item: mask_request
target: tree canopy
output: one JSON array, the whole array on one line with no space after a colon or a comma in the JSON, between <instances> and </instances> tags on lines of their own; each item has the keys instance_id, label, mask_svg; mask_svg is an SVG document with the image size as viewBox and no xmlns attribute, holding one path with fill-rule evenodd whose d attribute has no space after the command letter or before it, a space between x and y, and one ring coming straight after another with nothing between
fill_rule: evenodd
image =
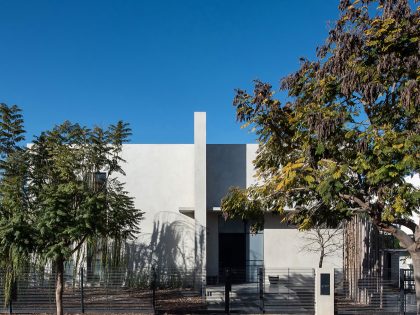
<instances>
[{"instance_id":1,"label":"tree canopy","mask_svg":"<svg viewBox=\"0 0 420 315\"><path fill-rule=\"evenodd\" d=\"M15 232L19 234L29 232L31 230L26 230L22 223L23 218L21 205L23 188L21 180L25 171L25 164L21 152L20 142L24 140L23 118L20 108L15 105L11 106L1 103L0 106L0 220L2 228L8 228L12 225L17 227ZM5 276L5 280L6 288L4 297L6 302L10 299L11 285L13 279L16 275L16 273L27 257L24 253L28 252L18 245L6 239L1 234L0 241L0 268L6 271ZM11 211L15 211L13 215Z\"/></svg>"},{"instance_id":2,"label":"tree canopy","mask_svg":"<svg viewBox=\"0 0 420 315\"><path fill-rule=\"evenodd\" d=\"M283 214L283 218L298 225L302 229L324 224L335 226L341 221L359 213L369 216L377 227L396 236L404 247L411 253L417 252L420 245L420 230L418 224L412 220L412 215L419 210L419 190L405 180L406 176L411 176L419 172L420 119L419 115L420 85L420 11L404 0L342 0L339 5L340 17L331 30L324 45L318 48L316 61L301 58L301 66L297 71L282 80L280 88L288 92L288 101L282 104L275 96L271 84L256 81L253 93L249 94L244 90L237 90L234 102L238 121L254 129L260 145L254 162L259 180L257 184L245 189L233 188L222 202L222 209L227 216L254 219L256 229L262 227L265 211L271 211ZM413 231L414 237L403 231L400 226L405 226Z\"/></svg>"},{"instance_id":3,"label":"tree canopy","mask_svg":"<svg viewBox=\"0 0 420 315\"><path fill-rule=\"evenodd\" d=\"M1 138L3 158L2 169L3 173L0 183L0 254L4 263L8 265L16 256L20 259L24 256L39 259L42 263L51 262L56 268L57 303L61 303L63 280L63 265L88 239L108 238L119 240L129 239L139 232L138 224L142 217L142 212L135 208L133 199L124 188L124 184L120 179L124 172L121 165L124 161L121 156L122 144L127 141L131 131L127 124L120 121L106 129L95 127L91 129L79 125L66 122L40 134L27 148L19 148L16 142L22 138L6 134L12 127L5 127ZM12 125L12 120L3 115L2 120L7 126ZM9 111L19 113L17 108L3 107ZM62 314L62 306L57 304L57 312Z\"/></svg>"}]
</instances>

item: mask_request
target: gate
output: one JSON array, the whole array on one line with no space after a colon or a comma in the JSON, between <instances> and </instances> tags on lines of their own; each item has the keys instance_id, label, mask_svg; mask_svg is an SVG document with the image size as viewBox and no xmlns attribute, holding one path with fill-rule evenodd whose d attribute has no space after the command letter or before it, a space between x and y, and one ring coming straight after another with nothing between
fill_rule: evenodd
<instances>
[{"instance_id":1,"label":"gate","mask_svg":"<svg viewBox=\"0 0 420 315\"><path fill-rule=\"evenodd\" d=\"M220 312L225 310L225 313L233 312L238 313L262 313L262 297L260 297L260 287L261 289L259 273L262 268L236 269L227 268L221 272L218 281L207 286L206 291L206 301L208 310Z\"/></svg>"},{"instance_id":2,"label":"gate","mask_svg":"<svg viewBox=\"0 0 420 315\"><path fill-rule=\"evenodd\" d=\"M264 288L263 297L264 309L265 313L280 314L315 314L315 269L294 269L284 268L282 269L266 269L264 275Z\"/></svg>"},{"instance_id":3,"label":"gate","mask_svg":"<svg viewBox=\"0 0 420 315\"><path fill-rule=\"evenodd\" d=\"M231 270L230 281L231 279L231 291L229 295L230 299L230 310L235 312L244 313L260 313L262 309L262 302L260 298L260 285L259 270L263 270L263 268L252 268L254 269L243 270Z\"/></svg>"},{"instance_id":4,"label":"gate","mask_svg":"<svg viewBox=\"0 0 420 315\"><path fill-rule=\"evenodd\" d=\"M245 314L265 313L270 314L314 314L315 310L315 269L292 269L288 268L266 269L260 267L246 270L229 269L225 270L223 279L225 283L220 283L216 285L207 286L207 294L206 298L209 310L231 312Z\"/></svg>"}]
</instances>

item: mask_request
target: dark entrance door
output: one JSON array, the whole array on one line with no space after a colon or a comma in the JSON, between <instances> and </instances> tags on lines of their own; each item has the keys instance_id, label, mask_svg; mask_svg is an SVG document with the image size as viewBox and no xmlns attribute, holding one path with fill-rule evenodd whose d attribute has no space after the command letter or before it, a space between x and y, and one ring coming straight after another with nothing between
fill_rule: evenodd
<instances>
[{"instance_id":1,"label":"dark entrance door","mask_svg":"<svg viewBox=\"0 0 420 315\"><path fill-rule=\"evenodd\" d=\"M230 268L232 271L232 283L245 282L246 262L246 234L242 233L220 233L219 236L219 268L220 278L223 282L226 268Z\"/></svg>"}]
</instances>

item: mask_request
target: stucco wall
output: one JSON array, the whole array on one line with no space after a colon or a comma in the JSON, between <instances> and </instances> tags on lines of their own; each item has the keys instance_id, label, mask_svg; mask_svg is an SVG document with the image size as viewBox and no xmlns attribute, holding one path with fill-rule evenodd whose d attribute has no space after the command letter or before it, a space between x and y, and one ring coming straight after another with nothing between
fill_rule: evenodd
<instances>
[{"instance_id":1,"label":"stucco wall","mask_svg":"<svg viewBox=\"0 0 420 315\"><path fill-rule=\"evenodd\" d=\"M147 144L129 144L124 146L122 155L127 162L124 166L127 175L124 179L127 189L134 198L136 206L145 212L144 219L141 223L141 232L138 237L135 255L135 264L141 265L154 264L166 267L193 268L196 264L194 251L195 233L195 220L180 213L179 207L193 207L195 203L194 196L194 144L163 145ZM256 156L257 144L246 145L207 145L206 189L207 197L207 208L220 206L220 200L231 186L249 186L256 181L252 162ZM299 231L281 224L278 217L269 215L266 219L264 234L264 259L266 268L290 267L295 268L317 267L319 255L302 251L305 241ZM207 258L209 275L217 274L218 262L218 239L217 216L212 214L208 216L207 237ZM341 251L336 256L325 258L324 266L342 267Z\"/></svg>"},{"instance_id":2,"label":"stucco wall","mask_svg":"<svg viewBox=\"0 0 420 315\"><path fill-rule=\"evenodd\" d=\"M300 232L295 228L281 223L279 216L267 214L265 218L264 239L264 264L266 268L313 268L318 267L319 254L302 250L305 245L309 242L305 237L304 232ZM253 164L259 144L247 144L247 150L246 164L247 173L246 175L247 187L257 182L257 178L255 178L255 170ZM332 267L342 268L342 251L337 251L334 255L325 258L323 266L327 268ZM336 241L341 240L340 235Z\"/></svg>"},{"instance_id":3,"label":"stucco wall","mask_svg":"<svg viewBox=\"0 0 420 315\"><path fill-rule=\"evenodd\" d=\"M246 184L246 145L238 144L207 144L207 165L206 169L207 173L207 209L211 209L214 207L220 207L221 200L227 193L230 187L236 186L245 188Z\"/></svg>"},{"instance_id":4,"label":"stucco wall","mask_svg":"<svg viewBox=\"0 0 420 315\"><path fill-rule=\"evenodd\" d=\"M255 172L255 170L253 162L256 157L256 153L258 148L258 144L247 144L246 147L246 187L248 187L251 185L256 183Z\"/></svg>"},{"instance_id":5,"label":"stucco wall","mask_svg":"<svg viewBox=\"0 0 420 315\"><path fill-rule=\"evenodd\" d=\"M140 224L141 232L136 241L139 245L135 250L135 263L139 265L157 264L163 267L184 266L191 269L194 264L194 230L195 224L193 219L179 213L179 207L192 207L194 203L194 146L190 144L163 145L149 144L128 144L123 147L122 157L127 161L123 167L127 175L123 179L126 183L126 188L135 199L135 205L144 212L144 218Z\"/></svg>"},{"instance_id":6,"label":"stucco wall","mask_svg":"<svg viewBox=\"0 0 420 315\"><path fill-rule=\"evenodd\" d=\"M305 237L304 232L301 232L294 228L280 222L279 216L273 215L267 215L265 219L264 238L264 248L265 268L314 268L318 267L319 256L318 253L309 252L301 249L309 242ZM335 254L324 259L323 267L328 268L332 267L337 268L342 268L342 251L338 250ZM341 240L341 232L335 241Z\"/></svg>"}]
</instances>

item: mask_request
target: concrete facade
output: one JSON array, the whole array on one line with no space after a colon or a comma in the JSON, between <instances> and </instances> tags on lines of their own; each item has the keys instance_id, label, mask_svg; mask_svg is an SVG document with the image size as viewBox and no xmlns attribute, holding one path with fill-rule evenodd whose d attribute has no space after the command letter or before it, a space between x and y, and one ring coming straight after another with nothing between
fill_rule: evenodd
<instances>
[{"instance_id":1,"label":"concrete facade","mask_svg":"<svg viewBox=\"0 0 420 315\"><path fill-rule=\"evenodd\" d=\"M202 269L209 279L220 274L220 268L229 263L241 264L239 260L244 260L243 267L252 269L256 266L264 266L268 268L316 268L319 259L315 253L302 253L303 240L300 232L296 229L281 223L278 216L267 215L264 230L255 235L249 233L247 222L237 221L225 222L221 215L220 208L221 200L232 186L247 187L255 183L255 172L252 162L256 156L257 144L206 144L206 113L194 113L194 144L132 144L124 145L123 151L126 188L135 199L136 206L146 213L141 223L141 233L136 241L133 264L139 267L154 265L165 268L189 269L198 268ZM342 267L341 252L335 256L326 258L324 267ZM229 256L231 250L241 258ZM228 246L232 248L220 248Z\"/></svg>"}]
</instances>

